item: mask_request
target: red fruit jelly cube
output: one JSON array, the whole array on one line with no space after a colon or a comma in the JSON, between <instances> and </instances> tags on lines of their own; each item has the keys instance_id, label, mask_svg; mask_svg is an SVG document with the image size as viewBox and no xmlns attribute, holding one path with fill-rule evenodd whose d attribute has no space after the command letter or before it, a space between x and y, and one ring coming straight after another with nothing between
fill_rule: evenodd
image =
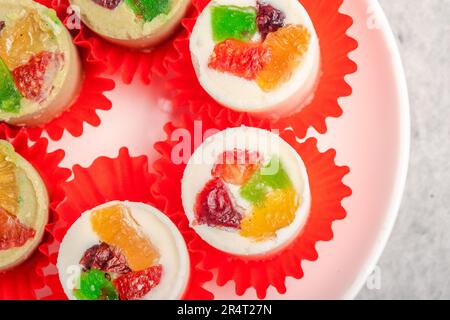
<instances>
[{"instance_id":1,"label":"red fruit jelly cube","mask_svg":"<svg viewBox=\"0 0 450 320\"><path fill-rule=\"evenodd\" d=\"M121 300L134 300L142 298L145 295L152 289L157 286L160 282L162 274L162 265L155 265L144 270L135 272L130 272L120 276L112 282L117 290L119 294Z\"/></svg>"},{"instance_id":2,"label":"red fruit jelly cube","mask_svg":"<svg viewBox=\"0 0 450 320\"><path fill-rule=\"evenodd\" d=\"M236 185L243 185L248 181L255 171L260 168L262 161L260 154L257 152L250 152L247 150L234 149L233 151L226 151L218 157L218 159L212 170L212 175L215 177L219 177L228 183Z\"/></svg>"}]
</instances>

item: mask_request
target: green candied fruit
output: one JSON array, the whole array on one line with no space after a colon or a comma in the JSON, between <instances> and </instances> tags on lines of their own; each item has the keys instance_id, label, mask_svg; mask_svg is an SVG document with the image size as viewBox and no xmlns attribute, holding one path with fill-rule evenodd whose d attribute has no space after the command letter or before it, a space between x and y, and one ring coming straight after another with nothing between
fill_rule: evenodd
<instances>
[{"instance_id":1,"label":"green candied fruit","mask_svg":"<svg viewBox=\"0 0 450 320\"><path fill-rule=\"evenodd\" d=\"M52 9L48 9L47 11L47 15L52 21L53 22L57 25L60 25L61 23L57 15L56 11Z\"/></svg>"},{"instance_id":2,"label":"green candied fruit","mask_svg":"<svg viewBox=\"0 0 450 320\"><path fill-rule=\"evenodd\" d=\"M220 42L232 38L244 41L249 41L256 32L257 30L256 19L257 13L255 8L251 7L225 6L212 6L211 10L213 38L215 42Z\"/></svg>"},{"instance_id":3,"label":"green candied fruit","mask_svg":"<svg viewBox=\"0 0 450 320\"><path fill-rule=\"evenodd\" d=\"M280 160L276 157L273 157L264 167L254 173L252 177L247 182L240 190L240 194L242 198L256 205L260 205L265 199L266 195L270 190L277 189L282 189L290 187L292 183L287 173L283 167Z\"/></svg>"},{"instance_id":4,"label":"green candied fruit","mask_svg":"<svg viewBox=\"0 0 450 320\"><path fill-rule=\"evenodd\" d=\"M20 102L22 97L14 84L14 80L9 70L0 57L0 112L14 113L18 113L20 110Z\"/></svg>"},{"instance_id":5,"label":"green candied fruit","mask_svg":"<svg viewBox=\"0 0 450 320\"><path fill-rule=\"evenodd\" d=\"M106 278L106 274L99 270L93 269L86 272L83 272L80 277L80 286L78 290L74 290L74 296L79 300L118 300L119 296L114 286L111 281Z\"/></svg>"},{"instance_id":6,"label":"green candied fruit","mask_svg":"<svg viewBox=\"0 0 450 320\"><path fill-rule=\"evenodd\" d=\"M136 15L143 18L146 23L152 20L156 17L161 14L166 14L170 12L170 0L125 0L126 3Z\"/></svg>"},{"instance_id":7,"label":"green candied fruit","mask_svg":"<svg viewBox=\"0 0 450 320\"><path fill-rule=\"evenodd\" d=\"M273 189L283 189L292 186L292 183L289 176L282 165L281 160L277 157L273 157L269 162L269 163L262 168L261 178L263 183Z\"/></svg>"}]
</instances>

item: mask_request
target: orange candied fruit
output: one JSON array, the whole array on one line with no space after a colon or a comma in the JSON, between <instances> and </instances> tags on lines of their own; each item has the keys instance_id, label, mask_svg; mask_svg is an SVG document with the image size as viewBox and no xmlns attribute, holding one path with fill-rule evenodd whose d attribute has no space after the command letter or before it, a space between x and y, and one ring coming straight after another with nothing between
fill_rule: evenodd
<instances>
[{"instance_id":1,"label":"orange candied fruit","mask_svg":"<svg viewBox=\"0 0 450 320\"><path fill-rule=\"evenodd\" d=\"M134 271L140 271L148 268L157 263L159 256L157 249L153 246L150 240L141 230L140 226L133 217L129 208L121 204L117 204L103 208L94 210L91 215L91 221L92 227L102 241L119 249L125 257L130 268Z\"/></svg>"},{"instance_id":2,"label":"orange candied fruit","mask_svg":"<svg viewBox=\"0 0 450 320\"><path fill-rule=\"evenodd\" d=\"M11 25L7 25L2 31L0 35L0 56L10 70L12 70L28 61L30 57L42 51L47 51L56 49L56 41L54 44L54 33L50 24L44 21L36 10L32 9L27 12L24 16Z\"/></svg>"},{"instance_id":3,"label":"orange candied fruit","mask_svg":"<svg viewBox=\"0 0 450 320\"><path fill-rule=\"evenodd\" d=\"M256 80L261 89L265 91L270 91L275 89L285 82L289 80L293 72L299 65L302 58L307 52L311 36L306 27L299 25L288 25L268 34L268 35L262 46L268 47L271 53L271 57L269 61L257 75Z\"/></svg>"},{"instance_id":4,"label":"orange candied fruit","mask_svg":"<svg viewBox=\"0 0 450 320\"><path fill-rule=\"evenodd\" d=\"M18 211L19 204L18 202L19 194L16 173L16 168L15 164L8 160L6 155L5 155L0 152L0 209L5 209L10 215L16 216Z\"/></svg>"},{"instance_id":5,"label":"orange candied fruit","mask_svg":"<svg viewBox=\"0 0 450 320\"><path fill-rule=\"evenodd\" d=\"M296 191L291 187L283 189L276 189L267 194L265 201L259 206L255 206L250 214L242 220L240 234L245 237L252 238L258 241L262 241L276 236L276 231L290 225L294 220L296 212L299 206L299 200Z\"/></svg>"}]
</instances>

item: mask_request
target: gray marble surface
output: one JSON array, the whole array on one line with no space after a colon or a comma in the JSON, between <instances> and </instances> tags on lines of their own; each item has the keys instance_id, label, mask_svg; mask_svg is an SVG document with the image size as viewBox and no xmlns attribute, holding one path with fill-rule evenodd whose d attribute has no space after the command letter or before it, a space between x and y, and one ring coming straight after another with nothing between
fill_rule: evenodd
<instances>
[{"instance_id":1,"label":"gray marble surface","mask_svg":"<svg viewBox=\"0 0 450 320\"><path fill-rule=\"evenodd\" d=\"M379 0L387 15L398 41L408 82L411 105L412 138L410 168L402 205L395 228L381 259L378 264L381 276L381 286L379 290L369 290L366 286L359 294L358 299L450 299L450 93L450 0Z\"/></svg>"}]
</instances>

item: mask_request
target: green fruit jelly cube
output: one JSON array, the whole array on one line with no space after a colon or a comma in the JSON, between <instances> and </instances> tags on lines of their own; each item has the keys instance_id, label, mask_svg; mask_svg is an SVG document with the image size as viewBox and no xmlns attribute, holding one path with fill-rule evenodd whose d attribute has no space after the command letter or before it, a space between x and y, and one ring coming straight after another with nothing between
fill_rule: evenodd
<instances>
[{"instance_id":1,"label":"green fruit jelly cube","mask_svg":"<svg viewBox=\"0 0 450 320\"><path fill-rule=\"evenodd\" d=\"M252 7L224 6L214 6L211 8L213 39L217 42L232 38L246 41L250 40L257 30L256 21L256 9Z\"/></svg>"},{"instance_id":2,"label":"green fruit jelly cube","mask_svg":"<svg viewBox=\"0 0 450 320\"><path fill-rule=\"evenodd\" d=\"M292 186L292 183L287 173L284 169L281 163L277 157L273 157L265 166L253 174L253 175L249 180L240 190L240 194L242 198L254 204L259 205L264 201L266 195L270 190L277 189L283 189Z\"/></svg>"},{"instance_id":3,"label":"green fruit jelly cube","mask_svg":"<svg viewBox=\"0 0 450 320\"><path fill-rule=\"evenodd\" d=\"M22 97L16 87L12 76L9 70L4 62L0 58L0 112L18 113L20 109L20 102Z\"/></svg>"},{"instance_id":4,"label":"green fruit jelly cube","mask_svg":"<svg viewBox=\"0 0 450 320\"><path fill-rule=\"evenodd\" d=\"M79 290L75 290L74 293L75 297L79 300L117 300L118 296L117 292L110 280L105 277L105 273L99 270L93 269L88 271L81 274L80 279L80 286Z\"/></svg>"},{"instance_id":5,"label":"green fruit jelly cube","mask_svg":"<svg viewBox=\"0 0 450 320\"><path fill-rule=\"evenodd\" d=\"M126 4L131 8L136 15L142 17L146 23L147 22L152 20L156 17L161 14L165 14L169 13L170 9L170 0L125 0Z\"/></svg>"}]
</instances>

